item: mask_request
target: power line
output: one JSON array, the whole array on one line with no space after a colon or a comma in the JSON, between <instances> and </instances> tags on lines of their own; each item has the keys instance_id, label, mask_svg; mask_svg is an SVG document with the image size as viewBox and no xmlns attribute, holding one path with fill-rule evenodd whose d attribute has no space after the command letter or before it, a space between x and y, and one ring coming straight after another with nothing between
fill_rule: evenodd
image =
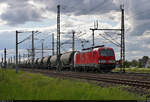
<instances>
[{"instance_id":1,"label":"power line","mask_svg":"<svg viewBox=\"0 0 150 102\"><path fill-rule=\"evenodd\" d=\"M112 41L101 34L98 34L101 36L105 39L109 41L115 45L119 47L120 47L120 44L117 43Z\"/></svg>"},{"instance_id":2,"label":"power line","mask_svg":"<svg viewBox=\"0 0 150 102\"><path fill-rule=\"evenodd\" d=\"M105 34L111 38L111 40L115 41L116 42L114 43L120 44L120 43L116 41L114 40L116 39L112 38L112 36L106 33Z\"/></svg>"}]
</instances>

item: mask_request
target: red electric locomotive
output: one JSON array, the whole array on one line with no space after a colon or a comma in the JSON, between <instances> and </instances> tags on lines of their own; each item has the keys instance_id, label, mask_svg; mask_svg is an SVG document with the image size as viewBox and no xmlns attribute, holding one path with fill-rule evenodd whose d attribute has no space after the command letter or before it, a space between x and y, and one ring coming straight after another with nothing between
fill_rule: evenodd
<instances>
[{"instance_id":1,"label":"red electric locomotive","mask_svg":"<svg viewBox=\"0 0 150 102\"><path fill-rule=\"evenodd\" d=\"M91 70L96 71L96 70L102 72L108 72L115 68L116 63L115 58L115 54L113 48L105 47L104 48L104 44L103 46L96 46L91 48L83 49L85 51L81 52L76 52L74 56L74 67L79 70L83 70L87 71Z\"/></svg>"}]
</instances>

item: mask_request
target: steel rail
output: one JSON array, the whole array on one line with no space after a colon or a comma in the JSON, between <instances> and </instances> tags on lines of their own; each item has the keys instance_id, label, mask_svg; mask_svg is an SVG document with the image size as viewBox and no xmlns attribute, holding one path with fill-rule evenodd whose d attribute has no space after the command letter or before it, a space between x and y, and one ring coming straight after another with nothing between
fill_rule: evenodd
<instances>
[{"instance_id":1,"label":"steel rail","mask_svg":"<svg viewBox=\"0 0 150 102\"><path fill-rule=\"evenodd\" d=\"M37 72L48 75L52 76L50 75L59 76L68 77L82 79L97 81L100 81L110 83L125 85L138 87L143 88L150 89L150 81L132 80L134 79L130 80L132 79L127 79L113 78L111 75L110 77L106 76L99 76L95 74L96 75L92 74L94 75L85 75L78 73L70 73L70 74L68 73L51 71L43 70L29 70L33 72ZM29 71L28 69L27 71Z\"/></svg>"}]
</instances>

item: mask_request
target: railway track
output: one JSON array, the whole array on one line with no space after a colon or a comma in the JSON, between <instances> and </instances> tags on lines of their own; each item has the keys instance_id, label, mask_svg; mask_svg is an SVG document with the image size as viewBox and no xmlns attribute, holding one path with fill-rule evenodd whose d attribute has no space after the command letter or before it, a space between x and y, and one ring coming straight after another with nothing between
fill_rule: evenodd
<instances>
[{"instance_id":1,"label":"railway track","mask_svg":"<svg viewBox=\"0 0 150 102\"><path fill-rule=\"evenodd\" d=\"M90 80L94 81L98 81L110 83L124 85L135 87L147 89L150 89L150 81L148 80L145 81L133 78L134 79L130 78L132 77L126 76L126 79L124 75L123 78L121 75L120 77L107 74L101 74L103 75L97 74L91 74L83 73L71 72L67 73L69 72L59 72L47 70L39 70L39 69L37 70L33 69L35 70L24 69L25 71L29 71L33 72L40 73L52 76L64 77L68 77L82 79Z\"/></svg>"}]
</instances>

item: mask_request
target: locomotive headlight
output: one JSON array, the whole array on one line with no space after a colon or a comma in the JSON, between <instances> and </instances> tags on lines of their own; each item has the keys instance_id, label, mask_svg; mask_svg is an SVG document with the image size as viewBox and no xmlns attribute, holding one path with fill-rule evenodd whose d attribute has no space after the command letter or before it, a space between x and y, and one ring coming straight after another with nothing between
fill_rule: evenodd
<instances>
[{"instance_id":1,"label":"locomotive headlight","mask_svg":"<svg viewBox=\"0 0 150 102\"><path fill-rule=\"evenodd\" d=\"M99 63L106 63L106 60L99 60Z\"/></svg>"},{"instance_id":2,"label":"locomotive headlight","mask_svg":"<svg viewBox=\"0 0 150 102\"><path fill-rule=\"evenodd\" d=\"M115 60L110 60L107 62L111 63L115 63Z\"/></svg>"}]
</instances>

